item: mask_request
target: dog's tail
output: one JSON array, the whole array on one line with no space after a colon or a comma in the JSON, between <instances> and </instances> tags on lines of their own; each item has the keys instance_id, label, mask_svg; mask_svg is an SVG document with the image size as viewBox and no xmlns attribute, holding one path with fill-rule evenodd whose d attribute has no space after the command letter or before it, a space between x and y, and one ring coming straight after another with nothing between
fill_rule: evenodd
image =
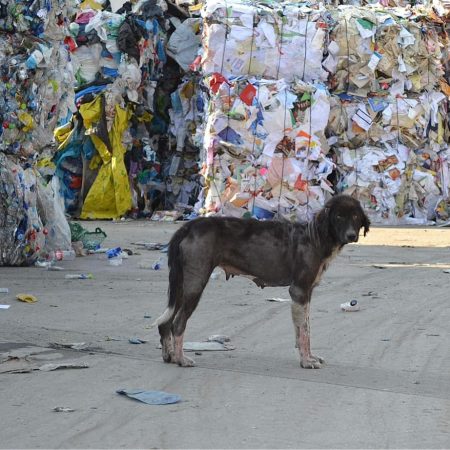
<instances>
[{"instance_id":1,"label":"dog's tail","mask_svg":"<svg viewBox=\"0 0 450 450\"><path fill-rule=\"evenodd\" d=\"M183 270L183 256L180 244L190 231L190 223L188 223L183 226L175 233L170 241L168 249L169 282L168 295L168 306L164 312L152 325L160 325L169 322L173 317L176 311L176 303L182 298L184 277Z\"/></svg>"}]
</instances>

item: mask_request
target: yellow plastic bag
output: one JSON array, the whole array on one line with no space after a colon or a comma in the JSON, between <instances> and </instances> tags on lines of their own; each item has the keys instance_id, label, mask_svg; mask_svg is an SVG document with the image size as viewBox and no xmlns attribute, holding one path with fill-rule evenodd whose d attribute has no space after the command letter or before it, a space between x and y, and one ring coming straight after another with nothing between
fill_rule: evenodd
<instances>
[{"instance_id":1,"label":"yellow plastic bag","mask_svg":"<svg viewBox=\"0 0 450 450\"><path fill-rule=\"evenodd\" d=\"M94 101L81 105L80 112L87 132L91 137L92 141L98 152L102 161L97 177L85 199L80 218L85 219L111 219L120 217L132 208L132 196L127 172L124 161L124 155L126 150L122 144L122 136L127 127L132 111L123 109L119 105L115 105L115 117L110 131L108 133L104 119L103 96L99 96Z\"/></svg>"},{"instance_id":2,"label":"yellow plastic bag","mask_svg":"<svg viewBox=\"0 0 450 450\"><path fill-rule=\"evenodd\" d=\"M30 294L17 294L16 296L17 300L27 303L33 303L37 302L37 298L34 296Z\"/></svg>"}]
</instances>

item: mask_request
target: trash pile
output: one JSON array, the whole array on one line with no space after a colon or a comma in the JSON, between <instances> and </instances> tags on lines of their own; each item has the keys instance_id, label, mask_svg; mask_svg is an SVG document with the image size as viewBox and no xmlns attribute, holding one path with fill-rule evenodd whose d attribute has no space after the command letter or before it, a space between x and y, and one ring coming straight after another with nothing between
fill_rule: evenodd
<instances>
[{"instance_id":1,"label":"trash pile","mask_svg":"<svg viewBox=\"0 0 450 450\"><path fill-rule=\"evenodd\" d=\"M190 18L187 25L175 16L169 21L168 5L164 0L148 1L133 4L122 2L111 11L104 10L98 2L84 2L69 25L70 35L65 38L73 61L77 110L70 122L57 129L55 133L59 146L55 159L57 175L61 181L66 210L71 216L83 219L104 219L119 218L132 211L134 217L151 216L156 208L162 207L189 209L189 202L199 182L197 163L191 156L199 151L190 140L190 128L197 115L195 97L197 84L190 74L183 78L186 61L195 59L198 45L193 39L186 42L193 48L186 48L185 35L196 38L195 20Z\"/></svg>"},{"instance_id":2,"label":"trash pile","mask_svg":"<svg viewBox=\"0 0 450 450\"><path fill-rule=\"evenodd\" d=\"M312 216L332 194L343 192L359 197L374 223L422 224L449 221L449 162L447 105L449 93L447 18L439 4L409 6L396 1L360 6L313 3L224 0L189 1L145 0L128 2L124 0L19 0L0 3L0 238L0 265L30 264L57 251L71 251L71 235L66 216L79 219L115 219L127 216L169 221L219 213L241 217L304 219Z\"/></svg>"},{"instance_id":3,"label":"trash pile","mask_svg":"<svg viewBox=\"0 0 450 450\"><path fill-rule=\"evenodd\" d=\"M450 87L446 81L444 64L447 60L448 43L443 20L432 12L421 7L383 10L373 7L342 7L331 13L336 25L330 35L330 44L335 50L327 59L331 74L329 86L333 93L329 124L327 134L332 141L338 172L337 190L356 195L370 214L373 221L386 224L424 224L431 220L448 220L448 137L447 102Z\"/></svg>"},{"instance_id":4,"label":"trash pile","mask_svg":"<svg viewBox=\"0 0 450 450\"><path fill-rule=\"evenodd\" d=\"M177 216L190 215L201 187L198 160L198 149L192 137L201 116L202 103L198 101L198 74L186 71L198 53L200 24L199 18L189 18L186 11L164 0L149 0L138 2L88 0L84 1L40 0L19 0L0 4L0 120L0 216L0 266L29 264L56 251L71 250L70 230L65 214L74 218L115 219L131 213L132 217L152 216L156 209L169 209L166 215L160 210L154 219Z\"/></svg>"},{"instance_id":5,"label":"trash pile","mask_svg":"<svg viewBox=\"0 0 450 450\"><path fill-rule=\"evenodd\" d=\"M206 214L221 213L240 217L249 215L267 219L276 216L307 219L334 193L344 192L359 197L374 223L395 224L424 224L448 219L448 132L447 103L450 87L447 83L448 42L445 18L427 6L385 7L381 5L351 6L313 6L285 1L274 3L231 0L208 0L202 11L204 24L202 65L203 83L207 89L204 126L203 169L206 184L199 211Z\"/></svg>"},{"instance_id":6,"label":"trash pile","mask_svg":"<svg viewBox=\"0 0 450 450\"><path fill-rule=\"evenodd\" d=\"M50 251L57 247L63 249L70 246L70 234L64 212L59 201L57 181L48 183L35 168L37 159L42 159L44 167L47 155L51 154L54 127L74 111L72 74L68 54L62 43L65 19L71 13L71 1L22 1L18 0L14 2L2 2L0 10L0 224L0 265L23 265L32 263L41 253Z\"/></svg>"}]
</instances>

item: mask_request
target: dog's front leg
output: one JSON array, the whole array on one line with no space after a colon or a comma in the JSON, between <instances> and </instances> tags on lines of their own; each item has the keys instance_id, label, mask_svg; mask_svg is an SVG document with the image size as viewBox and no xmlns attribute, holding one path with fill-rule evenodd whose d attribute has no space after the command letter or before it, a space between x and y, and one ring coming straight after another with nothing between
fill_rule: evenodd
<instances>
[{"instance_id":1,"label":"dog's front leg","mask_svg":"<svg viewBox=\"0 0 450 450\"><path fill-rule=\"evenodd\" d=\"M292 318L295 330L297 345L299 350L301 367L306 368L320 368L324 361L321 357L315 356L311 354L310 343L310 323L309 319L310 309L310 303L311 293L303 289L296 286L291 286L289 290L292 300L292 305L291 309L292 313Z\"/></svg>"}]
</instances>

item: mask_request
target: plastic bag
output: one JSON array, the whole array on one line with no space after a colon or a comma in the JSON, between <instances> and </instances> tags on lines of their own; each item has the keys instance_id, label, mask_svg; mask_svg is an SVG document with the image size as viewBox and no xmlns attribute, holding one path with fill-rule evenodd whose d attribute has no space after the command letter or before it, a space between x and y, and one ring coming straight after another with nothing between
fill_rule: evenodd
<instances>
[{"instance_id":1,"label":"plastic bag","mask_svg":"<svg viewBox=\"0 0 450 450\"><path fill-rule=\"evenodd\" d=\"M54 176L51 182L45 184L43 178L38 179L37 187L38 207L41 219L46 230L44 250L45 254L58 250L71 250L71 234L69 224L65 216L63 199L59 192L59 178Z\"/></svg>"}]
</instances>

